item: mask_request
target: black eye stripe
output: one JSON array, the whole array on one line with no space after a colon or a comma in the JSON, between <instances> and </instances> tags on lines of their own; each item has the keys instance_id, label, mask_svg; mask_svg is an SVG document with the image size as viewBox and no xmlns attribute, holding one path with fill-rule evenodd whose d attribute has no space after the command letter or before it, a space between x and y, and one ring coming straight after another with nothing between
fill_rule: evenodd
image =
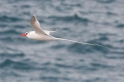
<instances>
[{"instance_id":1,"label":"black eye stripe","mask_svg":"<svg viewBox=\"0 0 124 82\"><path fill-rule=\"evenodd\" d=\"M27 36L27 34L31 31L25 33Z\"/></svg>"},{"instance_id":2,"label":"black eye stripe","mask_svg":"<svg viewBox=\"0 0 124 82\"><path fill-rule=\"evenodd\" d=\"M28 33L29 32L24 33L27 35Z\"/></svg>"}]
</instances>

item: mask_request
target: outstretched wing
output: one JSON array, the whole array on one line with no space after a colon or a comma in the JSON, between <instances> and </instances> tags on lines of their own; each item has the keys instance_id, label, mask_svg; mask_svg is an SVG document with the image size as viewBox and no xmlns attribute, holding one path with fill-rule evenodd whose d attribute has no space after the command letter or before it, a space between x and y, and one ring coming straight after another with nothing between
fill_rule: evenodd
<instances>
[{"instance_id":1,"label":"outstretched wing","mask_svg":"<svg viewBox=\"0 0 124 82\"><path fill-rule=\"evenodd\" d=\"M32 17L30 21L30 24L33 28L36 33L39 34L45 34L46 36L46 34L42 29L40 26L40 24L35 15L33 16Z\"/></svg>"},{"instance_id":2,"label":"outstretched wing","mask_svg":"<svg viewBox=\"0 0 124 82\"><path fill-rule=\"evenodd\" d=\"M57 29L56 29L52 31L44 30L43 31L48 35L49 35L54 32L56 32Z\"/></svg>"}]
</instances>

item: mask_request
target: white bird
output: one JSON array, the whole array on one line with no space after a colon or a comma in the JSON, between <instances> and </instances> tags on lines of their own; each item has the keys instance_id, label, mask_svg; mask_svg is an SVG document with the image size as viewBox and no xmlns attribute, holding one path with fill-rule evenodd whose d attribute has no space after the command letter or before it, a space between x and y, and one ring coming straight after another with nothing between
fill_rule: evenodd
<instances>
[{"instance_id":1,"label":"white bird","mask_svg":"<svg viewBox=\"0 0 124 82\"><path fill-rule=\"evenodd\" d=\"M75 41L73 40L65 39L61 38L57 38L53 36L50 35L51 32L55 32L56 31L51 31L43 30L40 25L40 24L35 15L33 16L32 17L30 21L30 25L33 27L34 31L31 31L21 34L21 36L27 36L27 37L32 39L46 41L59 40L63 40L77 43L81 44L94 45L104 47L105 48L109 48L102 45L96 44L94 44L88 43Z\"/></svg>"}]
</instances>

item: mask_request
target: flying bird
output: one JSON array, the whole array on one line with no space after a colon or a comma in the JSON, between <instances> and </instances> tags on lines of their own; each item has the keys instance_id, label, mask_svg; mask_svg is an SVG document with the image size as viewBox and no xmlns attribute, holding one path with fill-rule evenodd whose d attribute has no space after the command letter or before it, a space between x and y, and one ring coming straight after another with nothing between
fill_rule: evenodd
<instances>
[{"instance_id":1,"label":"flying bird","mask_svg":"<svg viewBox=\"0 0 124 82\"><path fill-rule=\"evenodd\" d=\"M32 17L30 21L31 28L32 26L34 30L35 31L31 31L21 34L21 36L25 36L29 38L37 40L48 41L61 40L68 41L76 43L83 44L91 45L100 46L105 48L109 48L108 47L101 45L97 44L93 44L89 43L76 41L67 39L59 38L55 37L49 34L51 33L56 31L57 30L53 31L43 30L40 25L40 24L35 15L33 16Z\"/></svg>"}]
</instances>

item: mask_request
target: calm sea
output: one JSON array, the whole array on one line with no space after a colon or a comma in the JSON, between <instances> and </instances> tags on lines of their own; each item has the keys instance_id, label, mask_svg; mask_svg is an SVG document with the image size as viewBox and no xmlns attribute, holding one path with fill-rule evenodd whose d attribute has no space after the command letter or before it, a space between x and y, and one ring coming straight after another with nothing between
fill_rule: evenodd
<instances>
[{"instance_id":1,"label":"calm sea","mask_svg":"<svg viewBox=\"0 0 124 82\"><path fill-rule=\"evenodd\" d=\"M0 0L0 82L124 82L124 0ZM103 45L110 48L110 50L102 47L86 45L83 45L71 42L63 41L46 41L48 42L33 40L25 37L21 37L20 34L29 31L33 30L29 23L30 19L35 14L40 23L42 28L46 30L53 30L57 29L57 32L51 34L56 37L91 43Z\"/></svg>"}]
</instances>

